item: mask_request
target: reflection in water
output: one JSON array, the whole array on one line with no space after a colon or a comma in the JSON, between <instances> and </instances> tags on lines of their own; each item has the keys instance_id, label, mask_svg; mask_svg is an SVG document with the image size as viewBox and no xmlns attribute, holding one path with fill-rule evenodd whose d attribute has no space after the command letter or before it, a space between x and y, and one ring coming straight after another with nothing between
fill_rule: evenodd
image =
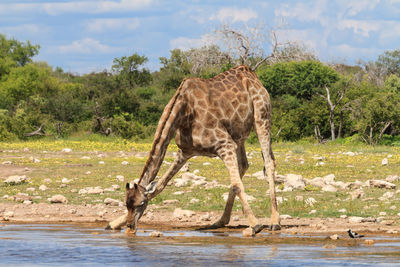
<instances>
[{"instance_id":1,"label":"reflection in water","mask_svg":"<svg viewBox=\"0 0 400 267\"><path fill-rule=\"evenodd\" d=\"M137 266L225 266L263 266L267 265L316 266L327 266L344 265L348 266L367 265L388 265L393 266L400 263L400 239L395 239L389 243L378 243L374 246L365 246L361 241L357 245L341 246L330 249L323 248L320 243L275 244L271 243L231 242L232 236L238 236L238 233L230 233L226 236L215 236L212 232L188 231L184 232L185 238L179 237L180 232L166 231L163 238L149 238L147 233L138 233L137 237L127 236L122 232L117 231L113 232L105 231L99 228L85 228L77 226L63 225L2 225L0 229L0 266L18 265L41 266L73 265L120 266L132 265Z\"/></svg>"}]
</instances>

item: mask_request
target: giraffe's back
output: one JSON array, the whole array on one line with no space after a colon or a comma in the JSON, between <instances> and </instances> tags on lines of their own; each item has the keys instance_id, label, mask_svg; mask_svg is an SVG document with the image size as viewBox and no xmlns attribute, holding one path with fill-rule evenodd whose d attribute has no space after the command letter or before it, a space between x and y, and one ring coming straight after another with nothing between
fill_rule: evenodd
<instances>
[{"instance_id":1,"label":"giraffe's back","mask_svg":"<svg viewBox=\"0 0 400 267\"><path fill-rule=\"evenodd\" d=\"M247 84L258 80L254 73L246 66L239 66L207 80L196 78L188 78L183 84L181 93L186 104L178 131L177 144L183 143L189 146L206 148L216 147L217 143L225 141L227 138L231 138L237 143L242 142L246 139L253 125L254 120L253 103Z\"/></svg>"}]
</instances>

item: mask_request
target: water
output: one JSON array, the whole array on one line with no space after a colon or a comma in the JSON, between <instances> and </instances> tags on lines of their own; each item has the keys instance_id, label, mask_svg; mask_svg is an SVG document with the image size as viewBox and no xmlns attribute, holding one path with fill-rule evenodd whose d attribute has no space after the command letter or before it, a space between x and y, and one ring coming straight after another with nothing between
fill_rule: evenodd
<instances>
[{"instance_id":1,"label":"water","mask_svg":"<svg viewBox=\"0 0 400 267\"><path fill-rule=\"evenodd\" d=\"M71 225L46 225L8 224L0 226L0 266L186 266L233 266L339 266L400 266L400 239L392 237L372 237L377 243L372 246L366 246L360 241L349 240L341 243L336 243L336 248L323 248L324 242L322 237L310 237L310 242L304 242L307 238L293 237L286 235L271 235L264 232L261 237L253 238L241 238L239 232L215 233L196 231L163 231L164 237L160 238L148 238L148 232L139 231L136 237L126 235L122 232L108 231L93 226Z\"/></svg>"}]
</instances>

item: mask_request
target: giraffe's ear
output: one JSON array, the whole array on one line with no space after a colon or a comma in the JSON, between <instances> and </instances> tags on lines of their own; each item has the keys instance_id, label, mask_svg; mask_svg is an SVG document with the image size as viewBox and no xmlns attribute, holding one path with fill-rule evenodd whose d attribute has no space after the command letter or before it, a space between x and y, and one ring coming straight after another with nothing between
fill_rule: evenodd
<instances>
[{"instance_id":1,"label":"giraffe's ear","mask_svg":"<svg viewBox=\"0 0 400 267\"><path fill-rule=\"evenodd\" d=\"M129 190L130 188L130 183L126 183L126 190Z\"/></svg>"},{"instance_id":2,"label":"giraffe's ear","mask_svg":"<svg viewBox=\"0 0 400 267\"><path fill-rule=\"evenodd\" d=\"M152 182L146 186L146 188L145 195L152 194L154 191L155 193L155 191L157 187L157 181L154 181Z\"/></svg>"}]
</instances>

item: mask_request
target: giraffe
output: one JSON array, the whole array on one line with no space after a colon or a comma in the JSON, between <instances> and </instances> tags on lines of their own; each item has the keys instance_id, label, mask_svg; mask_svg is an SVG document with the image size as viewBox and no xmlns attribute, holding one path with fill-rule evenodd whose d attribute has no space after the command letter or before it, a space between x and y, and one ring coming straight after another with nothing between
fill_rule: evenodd
<instances>
[{"instance_id":1,"label":"giraffe","mask_svg":"<svg viewBox=\"0 0 400 267\"><path fill-rule=\"evenodd\" d=\"M237 194L249 224L257 232L261 231L263 227L253 213L247 201L242 178L249 166L246 155L244 144L253 126L256 132L261 147L264 164L264 175L269 183L269 189L271 201L271 230L280 230L280 222L276 199L274 180L275 159L271 147L271 107L269 94L252 70L248 66L240 65L222 73L210 79L190 78L184 79L174 95L165 108L158 124L153 144L147 161L144 167L138 183L131 188L129 182L126 186L127 192L126 202L128 213L109 223L106 229L117 229L126 224L135 233L139 220L147 206L148 201L160 193L170 180L191 157L199 155L213 157L217 156L222 159L229 172L231 186L229 190L228 198L221 218L210 227L214 228L222 227L229 223L233 204ZM173 163L163 176L158 181L154 181L162 163L169 143L175 133L176 143L179 149Z\"/></svg>"}]
</instances>

